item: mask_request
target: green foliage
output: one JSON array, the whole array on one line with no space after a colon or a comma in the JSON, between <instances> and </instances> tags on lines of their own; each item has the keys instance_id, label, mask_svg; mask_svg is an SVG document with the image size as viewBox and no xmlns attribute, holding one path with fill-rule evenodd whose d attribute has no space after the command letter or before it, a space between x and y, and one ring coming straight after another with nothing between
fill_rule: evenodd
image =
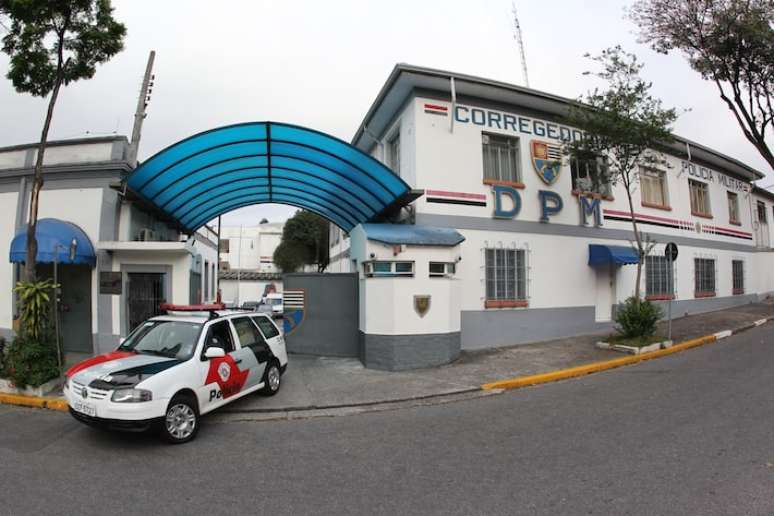
<instances>
[{"instance_id":1,"label":"green foliage","mask_svg":"<svg viewBox=\"0 0 774 516\"><path fill-rule=\"evenodd\" d=\"M45 98L60 82L64 84L93 77L99 64L104 63L123 49L123 40L126 33L125 26L113 19L111 0L0 0L0 13L9 21L9 30L2 40L2 51L10 56L10 64L7 76L17 91Z\"/></svg>"},{"instance_id":2,"label":"green foliage","mask_svg":"<svg viewBox=\"0 0 774 516\"><path fill-rule=\"evenodd\" d=\"M52 309L51 296L54 290L59 286L49 279L39 281L31 282L19 281L13 291L18 295L21 308L20 317L22 321L22 332L28 337L32 339L37 339L46 333L46 330L49 326L50 317Z\"/></svg>"},{"instance_id":3,"label":"green foliage","mask_svg":"<svg viewBox=\"0 0 774 516\"><path fill-rule=\"evenodd\" d=\"M60 372L58 364L57 351L54 337L52 332L48 331L37 338L32 338L26 335L18 335L8 347L5 359L3 375L9 379L18 387L30 386L37 387L50 380L59 376Z\"/></svg>"},{"instance_id":4,"label":"green foliage","mask_svg":"<svg viewBox=\"0 0 774 516\"><path fill-rule=\"evenodd\" d=\"M666 54L677 49L686 56L691 67L705 79L715 84L721 98L726 106L734 115L745 137L753 144L764 159L774 168L774 154L767 142L767 133L774 121L774 1L767 0L637 0L630 11L630 18L640 27L640 41L651 45L655 51Z\"/></svg>"},{"instance_id":5,"label":"green foliage","mask_svg":"<svg viewBox=\"0 0 774 516\"><path fill-rule=\"evenodd\" d=\"M294 272L304 265L316 264L319 272L324 271L328 263L329 222L322 217L311 212L301 210L285 222L281 241L274 253L273 260L283 272Z\"/></svg>"},{"instance_id":6,"label":"green foliage","mask_svg":"<svg viewBox=\"0 0 774 516\"><path fill-rule=\"evenodd\" d=\"M660 307L646 300L641 300L636 297L632 296L625 301L624 305L617 310L615 317L615 321L618 325L615 329L626 338L645 338L650 337L656 333L656 325L663 313Z\"/></svg>"},{"instance_id":7,"label":"green foliage","mask_svg":"<svg viewBox=\"0 0 774 516\"><path fill-rule=\"evenodd\" d=\"M6 357L6 350L7 344L6 340L2 337L0 337L0 377L4 376Z\"/></svg>"}]
</instances>

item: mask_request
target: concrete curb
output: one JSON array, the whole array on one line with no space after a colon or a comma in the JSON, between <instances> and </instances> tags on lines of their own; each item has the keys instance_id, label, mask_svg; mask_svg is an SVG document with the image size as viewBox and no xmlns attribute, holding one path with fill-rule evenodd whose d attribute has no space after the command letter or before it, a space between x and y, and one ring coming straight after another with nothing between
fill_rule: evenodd
<instances>
[{"instance_id":1,"label":"concrete curb","mask_svg":"<svg viewBox=\"0 0 774 516\"><path fill-rule=\"evenodd\" d=\"M0 393L0 404L4 404L31 407L34 408L42 408L66 412L68 408L65 398L47 397L42 397L8 394Z\"/></svg>"},{"instance_id":2,"label":"concrete curb","mask_svg":"<svg viewBox=\"0 0 774 516\"><path fill-rule=\"evenodd\" d=\"M658 358L680 352L691 348L700 346L759 326L773 319L774 317L768 317L732 330L726 330L712 334L678 343L669 348L612 360L597 362L569 368L531 375L512 378L488 383L481 386L482 390L490 390L495 389L506 390L547 383L582 376L637 363L647 360Z\"/></svg>"}]
</instances>

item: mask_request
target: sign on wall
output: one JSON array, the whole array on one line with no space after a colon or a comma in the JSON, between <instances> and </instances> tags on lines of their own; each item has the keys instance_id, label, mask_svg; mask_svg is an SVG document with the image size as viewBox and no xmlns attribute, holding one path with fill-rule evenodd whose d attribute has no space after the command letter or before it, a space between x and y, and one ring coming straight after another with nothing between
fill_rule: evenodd
<instances>
[{"instance_id":1,"label":"sign on wall","mask_svg":"<svg viewBox=\"0 0 774 516\"><path fill-rule=\"evenodd\" d=\"M116 272L110 271L101 271L99 279L99 293L109 295L118 295L122 294L122 275L120 271Z\"/></svg>"}]
</instances>

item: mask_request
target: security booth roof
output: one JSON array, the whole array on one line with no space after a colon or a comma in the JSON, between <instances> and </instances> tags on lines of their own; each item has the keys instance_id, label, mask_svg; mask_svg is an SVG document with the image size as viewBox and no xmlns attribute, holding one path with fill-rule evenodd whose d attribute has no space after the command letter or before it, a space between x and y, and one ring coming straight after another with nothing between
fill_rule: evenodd
<instances>
[{"instance_id":1,"label":"security booth roof","mask_svg":"<svg viewBox=\"0 0 774 516\"><path fill-rule=\"evenodd\" d=\"M250 122L218 128L192 136L161 151L147 160L127 178L128 191L187 232L192 232L218 216L241 207L262 203L280 203L298 207L320 214L347 232L360 223L376 220L389 211L416 198L406 183L382 163L344 141L317 131L293 125L275 122Z\"/></svg>"},{"instance_id":2,"label":"security booth roof","mask_svg":"<svg viewBox=\"0 0 774 516\"><path fill-rule=\"evenodd\" d=\"M588 265L593 267L610 264L620 265L635 264L639 262L638 254L636 250L630 247L622 246L611 246L607 245L589 244L589 254Z\"/></svg>"},{"instance_id":3,"label":"security booth roof","mask_svg":"<svg viewBox=\"0 0 774 516\"><path fill-rule=\"evenodd\" d=\"M368 223L362 225L364 231L368 240L376 241L390 245L407 245L430 246L453 247L466 240L459 232L452 228L406 224L384 224Z\"/></svg>"},{"instance_id":4,"label":"security booth roof","mask_svg":"<svg viewBox=\"0 0 774 516\"><path fill-rule=\"evenodd\" d=\"M95 268L96 258L93 246L89 238L81 228L73 223L52 218L38 219L35 235L38 247L36 257L37 263L85 264ZM11 243L9 255L10 263L24 263L26 259L27 235L27 226L17 232Z\"/></svg>"}]
</instances>

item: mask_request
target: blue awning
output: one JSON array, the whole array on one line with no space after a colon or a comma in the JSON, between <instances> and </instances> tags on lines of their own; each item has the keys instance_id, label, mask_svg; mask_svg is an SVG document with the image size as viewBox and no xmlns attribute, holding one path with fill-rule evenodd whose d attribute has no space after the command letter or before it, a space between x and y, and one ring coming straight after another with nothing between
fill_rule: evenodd
<instances>
[{"instance_id":1,"label":"blue awning","mask_svg":"<svg viewBox=\"0 0 774 516\"><path fill-rule=\"evenodd\" d=\"M89 238L81 228L73 223L51 218L37 220L36 237L38 247L36 259L38 263L52 263L56 261L61 264L86 264L93 267L97 264L94 249ZM9 257L11 263L22 263L26 262L27 230L26 226L18 231L11 243Z\"/></svg>"},{"instance_id":2,"label":"blue awning","mask_svg":"<svg viewBox=\"0 0 774 516\"><path fill-rule=\"evenodd\" d=\"M347 143L324 133L293 125L275 122L252 122L218 128L198 134L172 145L148 159L127 178L128 190L190 233L222 214L246 206L263 203L280 203L303 208L321 215L348 232L359 223L379 220L380 216L416 196L402 179L382 163Z\"/></svg>"},{"instance_id":3,"label":"blue awning","mask_svg":"<svg viewBox=\"0 0 774 516\"><path fill-rule=\"evenodd\" d=\"M452 228L404 224L383 224L367 223L362 225L368 239L391 245L417 245L432 246L453 247L466 240L461 234Z\"/></svg>"},{"instance_id":4,"label":"blue awning","mask_svg":"<svg viewBox=\"0 0 774 516\"><path fill-rule=\"evenodd\" d=\"M588 266L596 266L610 264L620 265L635 264L639 262L638 254L636 250L630 247L622 246L614 246L591 244L589 246L589 255Z\"/></svg>"}]
</instances>

